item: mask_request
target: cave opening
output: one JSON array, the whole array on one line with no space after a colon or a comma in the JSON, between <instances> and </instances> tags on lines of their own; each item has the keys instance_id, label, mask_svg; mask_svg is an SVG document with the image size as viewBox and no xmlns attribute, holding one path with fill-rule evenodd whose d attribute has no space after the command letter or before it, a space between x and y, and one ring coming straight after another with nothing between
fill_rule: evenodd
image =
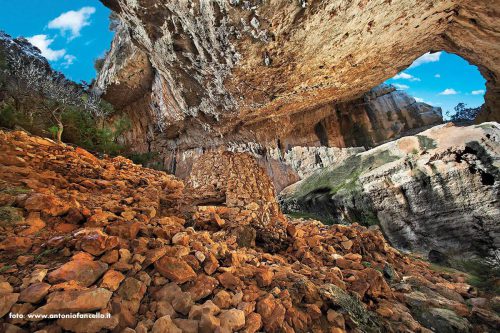
<instances>
[{"instance_id":1,"label":"cave opening","mask_svg":"<svg viewBox=\"0 0 500 333\"><path fill-rule=\"evenodd\" d=\"M414 98L418 102L441 108L444 121L462 122L469 123L474 121L480 113L485 102L486 80L477 67L458 55L444 51L426 53L418 58L406 69L385 82L392 85L398 90L403 91Z\"/></svg>"}]
</instances>

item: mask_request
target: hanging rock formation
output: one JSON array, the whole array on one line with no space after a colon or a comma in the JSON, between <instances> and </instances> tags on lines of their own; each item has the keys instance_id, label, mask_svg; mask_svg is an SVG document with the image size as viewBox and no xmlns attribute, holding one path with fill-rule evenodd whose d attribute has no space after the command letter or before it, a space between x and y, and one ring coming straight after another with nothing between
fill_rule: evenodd
<instances>
[{"instance_id":1,"label":"hanging rock formation","mask_svg":"<svg viewBox=\"0 0 500 333\"><path fill-rule=\"evenodd\" d=\"M147 115L137 116L146 109L133 103L133 109L143 111L131 113L133 130L125 135L125 140L140 152L158 152L156 161L165 169L179 177L186 178L190 171L194 162L207 151L221 151L250 152L267 171L278 191L302 178L318 168L338 163L349 156L363 150L360 146L371 147L395 138L412 133L442 122L441 109L424 103L416 102L414 98L390 85L381 85L371 90L360 98L350 102L324 106L315 113L303 114L294 121L295 130L286 138L263 143L254 142L242 142L242 137L214 138L210 136L202 139L200 136L205 132L191 129L186 135L192 135L201 141L197 142L189 136L189 143L183 141L186 136L181 139L167 140L156 134L147 119ZM129 89L124 85L124 94ZM275 133L272 129L269 133Z\"/></svg>"},{"instance_id":2,"label":"hanging rock formation","mask_svg":"<svg viewBox=\"0 0 500 333\"><path fill-rule=\"evenodd\" d=\"M332 167L326 168L283 190L280 197L287 212L309 212L324 220L343 223L359 222L366 225L379 225L391 244L399 248L424 254L441 253L446 257L458 259L471 258L487 258L498 260L500 249L500 206L499 201L500 179L499 165L500 147L500 125L493 122L470 127L456 127L450 124L437 126L414 136L408 136L353 156Z\"/></svg>"},{"instance_id":3,"label":"hanging rock formation","mask_svg":"<svg viewBox=\"0 0 500 333\"><path fill-rule=\"evenodd\" d=\"M486 105L482 117L498 121L499 35L498 18L499 2L466 0L344 1L293 1L173 1L163 2L155 0L101 0L117 13L122 23L98 83L108 99L134 115L134 123L148 126L135 129L137 143L147 146L147 142L158 140L158 146L188 148L204 140L216 145L222 135L227 140L255 141L270 147L278 137L283 142L291 138L301 140L315 133L315 126L332 111L324 106L352 101L405 68L426 52L443 50L460 55L478 67L487 81ZM302 118L308 125L304 129Z\"/></svg>"}]
</instances>

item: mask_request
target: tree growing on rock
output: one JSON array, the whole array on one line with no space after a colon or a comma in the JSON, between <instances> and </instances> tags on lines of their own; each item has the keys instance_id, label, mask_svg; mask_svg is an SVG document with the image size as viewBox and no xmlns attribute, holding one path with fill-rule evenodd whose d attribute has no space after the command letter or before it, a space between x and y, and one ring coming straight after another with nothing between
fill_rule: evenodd
<instances>
[{"instance_id":1,"label":"tree growing on rock","mask_svg":"<svg viewBox=\"0 0 500 333\"><path fill-rule=\"evenodd\" d=\"M474 121L480 112L482 108L480 105L480 107L472 108L467 107L467 104L466 104L462 102L457 104L454 108L455 113L451 116L450 112L447 112L447 116L449 116L451 121L458 122L467 122Z\"/></svg>"},{"instance_id":2,"label":"tree growing on rock","mask_svg":"<svg viewBox=\"0 0 500 333\"><path fill-rule=\"evenodd\" d=\"M63 113L71 108L78 108L90 113L93 117L102 118L109 112L109 108L103 107L101 99L89 88L66 79L63 74L52 70L36 59L31 59L27 60L15 53L11 53L7 55L6 82L5 87L9 96L13 99L17 111L27 115L28 119L33 120L35 116L48 117L52 118L57 128L55 135L58 141L62 141L62 135L64 128L62 117Z\"/></svg>"}]
</instances>

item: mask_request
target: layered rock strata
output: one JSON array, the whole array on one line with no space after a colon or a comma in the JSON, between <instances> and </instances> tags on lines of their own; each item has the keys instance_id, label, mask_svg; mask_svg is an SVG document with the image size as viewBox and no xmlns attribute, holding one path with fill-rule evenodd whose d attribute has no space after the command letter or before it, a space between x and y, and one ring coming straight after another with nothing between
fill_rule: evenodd
<instances>
[{"instance_id":1,"label":"layered rock strata","mask_svg":"<svg viewBox=\"0 0 500 333\"><path fill-rule=\"evenodd\" d=\"M437 126L414 136L405 137L351 157L339 165L324 169L282 191L282 202L287 211L313 213L325 220L343 223L360 222L366 225L379 225L390 242L396 247L425 254L439 252L451 258L489 258L498 260L500 245L500 226L497 222L500 218L499 187L500 128L498 123L486 123L476 126L456 127L451 124Z\"/></svg>"},{"instance_id":2,"label":"layered rock strata","mask_svg":"<svg viewBox=\"0 0 500 333\"><path fill-rule=\"evenodd\" d=\"M335 166L341 163L348 158L366 150L362 147L350 148L322 147L306 147L296 146L283 153L278 149L271 149L270 154L271 158L281 161L286 165L290 166L298 175L302 179L323 168Z\"/></svg>"},{"instance_id":3,"label":"layered rock strata","mask_svg":"<svg viewBox=\"0 0 500 333\"><path fill-rule=\"evenodd\" d=\"M253 181L264 187L271 183L247 156L225 153L219 159L234 164L230 172L241 172L249 181L230 184L238 179L231 174L207 171L205 161L195 168L190 185L162 172L140 167L121 157L98 159L84 150L67 146L20 132L0 133L0 321L1 330L9 332L61 331L80 332L247 332L430 332L433 328L440 331L481 332L495 330L500 321L493 309L499 305L495 298L485 298L465 282L465 274L433 271L426 262L402 254L387 244L379 230L358 226L326 226L314 221L285 219L287 247L268 252L259 243L243 242L232 233L232 228L256 213L271 212L261 207L273 207L275 216L281 216L272 197L272 186L253 193ZM102 318L75 318L43 319L44 314L102 313ZM203 200L203 184L225 189L226 201L214 200L213 191L207 191ZM261 202L260 208L251 209L252 202ZM13 319L8 313L23 314ZM206 161L216 161L215 156L209 156Z\"/></svg>"},{"instance_id":4,"label":"layered rock strata","mask_svg":"<svg viewBox=\"0 0 500 333\"><path fill-rule=\"evenodd\" d=\"M248 152L255 156L271 177L278 192L318 168L338 163L361 149L344 147L371 147L412 132L424 130L428 127L442 122L441 109L422 103L416 102L414 98L390 85L382 85L371 90L360 98L348 103L325 106L319 111L293 121L293 130L285 137L279 137L280 129L278 123L266 129L268 138L261 142L254 140L255 136L249 136L254 141L245 141L241 133L222 137L201 136L207 134L200 128L196 129L192 128L177 138L170 140L155 130L154 121L144 114L145 107L134 103L127 108L132 121L132 130L124 135L124 143L129 144L138 152L152 152L158 154L152 162L181 178L186 178L192 167L193 162L207 151L227 151ZM134 80L130 79L122 85L114 86L115 96L122 100L122 94L126 94ZM110 100L117 106L119 101ZM123 88L122 93L116 91Z\"/></svg>"}]
</instances>

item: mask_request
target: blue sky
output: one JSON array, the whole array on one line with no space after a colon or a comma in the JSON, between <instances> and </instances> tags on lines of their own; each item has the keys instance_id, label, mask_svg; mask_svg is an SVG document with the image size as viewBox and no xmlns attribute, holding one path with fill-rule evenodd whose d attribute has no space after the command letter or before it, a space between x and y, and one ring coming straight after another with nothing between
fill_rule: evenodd
<instances>
[{"instance_id":1,"label":"blue sky","mask_svg":"<svg viewBox=\"0 0 500 333\"><path fill-rule=\"evenodd\" d=\"M428 53L417 59L409 68L390 79L386 82L394 85L399 89L405 91L420 101L443 108L443 116L448 110L453 112L453 108L460 102L466 103L470 107L476 107L484 104L485 81L476 66L471 65L464 59L456 55L442 52L431 54Z\"/></svg>"},{"instance_id":2,"label":"blue sky","mask_svg":"<svg viewBox=\"0 0 500 333\"><path fill-rule=\"evenodd\" d=\"M96 0L0 0L1 7L0 16L0 29L15 37L23 36L28 38L34 44L42 50L42 54L46 57L54 68L61 71L74 81L84 80L90 82L96 73L93 67L94 60L105 53L109 49L113 34L108 28L110 10Z\"/></svg>"},{"instance_id":3,"label":"blue sky","mask_svg":"<svg viewBox=\"0 0 500 333\"><path fill-rule=\"evenodd\" d=\"M43 54L57 70L64 72L68 77L76 81L85 80L89 82L95 77L94 60L103 55L110 45L113 34L108 28L110 11L97 0L0 0L2 11L0 11L0 29L15 37L21 36L28 37L30 41L41 49ZM481 106L484 102L485 81L477 69L458 56L444 52L432 54L426 54L416 60L410 67L387 82L415 97L419 101L442 107L444 113L451 111L461 101L472 107Z\"/></svg>"}]
</instances>

